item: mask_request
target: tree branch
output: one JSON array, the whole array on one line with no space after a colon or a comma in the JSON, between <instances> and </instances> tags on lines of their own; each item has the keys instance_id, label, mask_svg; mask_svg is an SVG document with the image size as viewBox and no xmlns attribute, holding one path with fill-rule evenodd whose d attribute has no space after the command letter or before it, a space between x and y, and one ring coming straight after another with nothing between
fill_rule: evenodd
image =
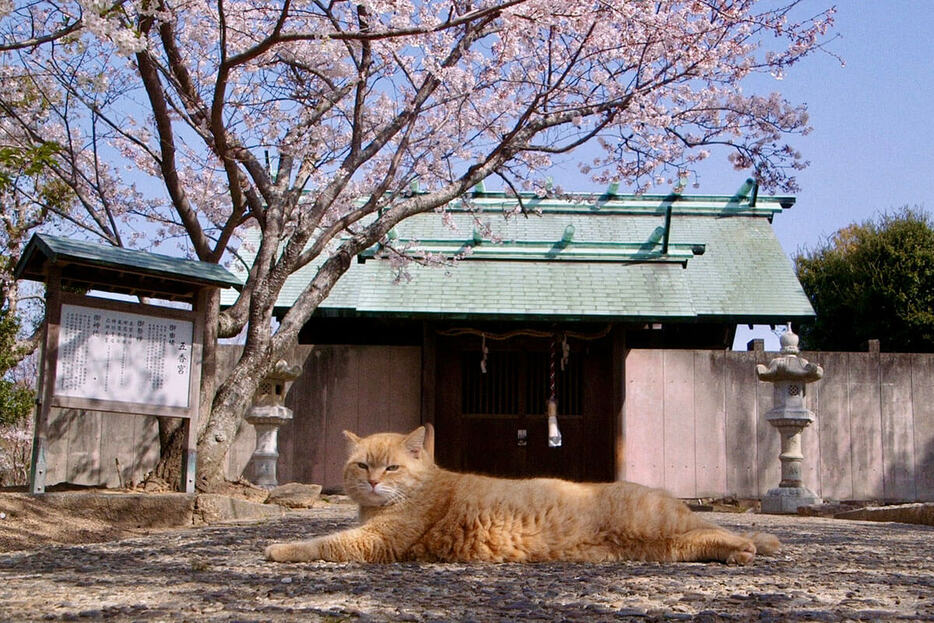
<instances>
[{"instance_id":1,"label":"tree branch","mask_svg":"<svg viewBox=\"0 0 934 623\"><path fill-rule=\"evenodd\" d=\"M171 120L156 67L148 52L143 51L136 55L139 72L155 118L161 153L160 168L165 185L175 208L182 221L199 258L204 259L211 257L212 250L202 228L195 211L189 202L178 175L176 166L174 136Z\"/></svg>"}]
</instances>

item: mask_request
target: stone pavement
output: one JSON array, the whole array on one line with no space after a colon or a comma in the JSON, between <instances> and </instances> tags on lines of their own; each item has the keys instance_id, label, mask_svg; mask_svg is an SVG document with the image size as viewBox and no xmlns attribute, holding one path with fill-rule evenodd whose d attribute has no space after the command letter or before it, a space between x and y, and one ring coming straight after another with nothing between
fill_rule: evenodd
<instances>
[{"instance_id":1,"label":"stone pavement","mask_svg":"<svg viewBox=\"0 0 934 623\"><path fill-rule=\"evenodd\" d=\"M843 621L934 620L934 528L928 526L745 514L709 514L715 521L737 530L764 529L777 534L785 544L782 554L772 558L759 557L748 567L692 563L518 564L414 564L372 565L323 563L273 564L263 561L260 551L270 542L325 533L353 523L354 508L344 505L332 505L261 522L226 524L164 532L127 540L78 546L48 546L33 550L0 554L0 621L72 620L143 621L663 621Z\"/></svg>"}]
</instances>

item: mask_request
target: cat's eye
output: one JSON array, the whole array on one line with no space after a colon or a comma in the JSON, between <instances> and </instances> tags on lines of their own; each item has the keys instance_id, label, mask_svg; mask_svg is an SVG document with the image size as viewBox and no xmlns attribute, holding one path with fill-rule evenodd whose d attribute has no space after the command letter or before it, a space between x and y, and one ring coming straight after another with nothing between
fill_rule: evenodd
<instances>
[{"instance_id":1,"label":"cat's eye","mask_svg":"<svg viewBox=\"0 0 934 623\"><path fill-rule=\"evenodd\" d=\"M400 467L399 465L388 465L385 469L385 471L389 472L393 471L397 471Z\"/></svg>"},{"instance_id":2,"label":"cat's eye","mask_svg":"<svg viewBox=\"0 0 934 623\"><path fill-rule=\"evenodd\" d=\"M355 464L361 469L366 470L370 469L367 463L359 462Z\"/></svg>"}]
</instances>

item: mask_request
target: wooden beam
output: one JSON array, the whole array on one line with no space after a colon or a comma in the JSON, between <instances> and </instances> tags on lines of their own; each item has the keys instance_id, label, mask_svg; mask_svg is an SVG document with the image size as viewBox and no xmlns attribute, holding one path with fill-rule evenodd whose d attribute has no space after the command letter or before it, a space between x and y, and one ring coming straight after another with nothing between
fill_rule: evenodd
<instances>
[{"instance_id":1,"label":"wooden beam","mask_svg":"<svg viewBox=\"0 0 934 623\"><path fill-rule=\"evenodd\" d=\"M61 316L61 268L53 263L48 272L46 304L46 324L41 356L39 390L39 400L36 409L29 487L30 494L45 494L45 488L47 471L48 425L56 377L56 368L58 355L59 328Z\"/></svg>"}]
</instances>

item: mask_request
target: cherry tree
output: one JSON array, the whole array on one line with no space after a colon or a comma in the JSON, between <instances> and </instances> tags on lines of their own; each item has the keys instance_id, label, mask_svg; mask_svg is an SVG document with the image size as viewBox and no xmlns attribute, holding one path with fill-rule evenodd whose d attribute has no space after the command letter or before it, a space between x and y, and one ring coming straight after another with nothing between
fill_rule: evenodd
<instances>
[{"instance_id":1,"label":"cherry tree","mask_svg":"<svg viewBox=\"0 0 934 623\"><path fill-rule=\"evenodd\" d=\"M295 343L298 333L358 253L383 240L402 219L467 198L473 186L492 176L512 191L559 192L542 181L554 158L590 144L580 170L599 183L617 181L637 190L680 184L713 151L725 152L735 168L750 168L764 188L794 189L794 171L805 164L786 138L808 131L806 110L774 94L745 93L742 88L755 74L779 78L791 66L820 47L833 20L830 9L807 13L803 3L745 0L279 0L272 2L249 0L5 0L0 3L0 48L3 76L0 99L12 102L23 87L32 94L27 113L3 104L6 139L25 147L56 145L50 172L74 194L74 207L57 215L115 244L141 246L144 237L179 240L191 255L206 262L227 262L244 226L260 229L256 257L237 302L215 317L216 336L235 336L245 329L245 348L228 379L216 384L208 364L201 399L210 412L199 436L199 488L209 488L222 481L224 455L263 374ZM313 261L319 269L274 331L270 321L277 296L289 275Z\"/></svg>"}]
</instances>

